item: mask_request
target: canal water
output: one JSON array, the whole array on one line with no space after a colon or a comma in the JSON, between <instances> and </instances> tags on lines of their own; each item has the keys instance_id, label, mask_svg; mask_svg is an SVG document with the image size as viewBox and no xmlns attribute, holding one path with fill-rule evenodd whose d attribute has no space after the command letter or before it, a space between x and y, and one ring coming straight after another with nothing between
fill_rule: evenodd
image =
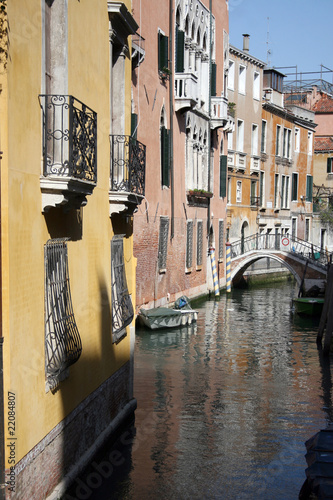
<instances>
[{"instance_id":1,"label":"canal water","mask_svg":"<svg viewBox=\"0 0 333 500\"><path fill-rule=\"evenodd\" d=\"M292 282L258 289L234 290L228 295L222 295L219 301L209 300L198 304L199 317L196 324L178 329L158 331L137 330L135 353L135 379L134 390L138 403L134 425L123 430L118 441L105 447L81 477L77 479L67 499L120 500L250 499L270 499L292 500L297 498L305 477L305 441L332 421L331 380L332 360L323 358L316 344L318 320L300 318L292 312L291 304L297 290Z\"/></svg>"}]
</instances>

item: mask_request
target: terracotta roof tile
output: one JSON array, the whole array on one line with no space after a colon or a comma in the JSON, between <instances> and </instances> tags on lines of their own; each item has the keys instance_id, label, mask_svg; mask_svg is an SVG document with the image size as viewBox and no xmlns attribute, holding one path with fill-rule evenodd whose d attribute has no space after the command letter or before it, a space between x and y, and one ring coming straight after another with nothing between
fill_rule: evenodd
<instances>
[{"instance_id":1,"label":"terracotta roof tile","mask_svg":"<svg viewBox=\"0 0 333 500\"><path fill-rule=\"evenodd\" d=\"M323 95L312 107L312 111L323 113L333 113L333 100L332 98L327 96L328 95Z\"/></svg>"},{"instance_id":2,"label":"terracotta roof tile","mask_svg":"<svg viewBox=\"0 0 333 500\"><path fill-rule=\"evenodd\" d=\"M315 152L326 151L333 151L333 136L328 136L324 137L315 137L314 140L314 150Z\"/></svg>"}]
</instances>

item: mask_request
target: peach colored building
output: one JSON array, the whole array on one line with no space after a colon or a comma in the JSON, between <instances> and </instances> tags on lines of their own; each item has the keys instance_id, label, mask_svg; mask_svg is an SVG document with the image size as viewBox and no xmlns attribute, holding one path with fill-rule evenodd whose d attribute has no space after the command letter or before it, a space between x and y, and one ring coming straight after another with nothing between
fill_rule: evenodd
<instances>
[{"instance_id":1,"label":"peach colored building","mask_svg":"<svg viewBox=\"0 0 333 500\"><path fill-rule=\"evenodd\" d=\"M258 229L257 221L258 211L263 204L264 172L260 149L260 140L262 133L262 105L261 100L262 92L264 63L250 55L248 48L249 35L244 35L242 51L230 45L229 54L228 91L229 109L234 112L235 122L234 130L228 133L228 212L227 223L229 238L231 242L256 233Z\"/></svg>"},{"instance_id":2,"label":"peach colored building","mask_svg":"<svg viewBox=\"0 0 333 500\"><path fill-rule=\"evenodd\" d=\"M228 14L227 1L172 0L166 1L133 0L133 15L138 17L140 32L137 38L138 62L133 74L133 100L132 104L133 134L147 146L145 199L134 216L134 254L137 259L137 306L153 307L174 301L183 294L192 297L208 293L213 287L208 248L215 248L220 287L225 283L226 180L227 130L232 126L232 120L228 115L226 83L228 52Z\"/></svg>"},{"instance_id":3,"label":"peach colored building","mask_svg":"<svg viewBox=\"0 0 333 500\"><path fill-rule=\"evenodd\" d=\"M265 178L264 203L258 216L259 231L279 235L289 235L293 238L297 237L306 241L311 241L312 221L313 173L313 150L315 125L313 112L295 105L285 108L282 91L284 75L275 69L264 69L263 121L266 125L266 132L262 139L264 150L262 158L264 164Z\"/></svg>"}]
</instances>

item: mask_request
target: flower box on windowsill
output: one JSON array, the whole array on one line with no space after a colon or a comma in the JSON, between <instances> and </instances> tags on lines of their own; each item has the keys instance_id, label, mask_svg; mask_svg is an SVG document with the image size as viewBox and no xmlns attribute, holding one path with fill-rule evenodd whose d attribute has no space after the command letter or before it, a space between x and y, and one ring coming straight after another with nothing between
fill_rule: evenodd
<instances>
[{"instance_id":1,"label":"flower box on windowsill","mask_svg":"<svg viewBox=\"0 0 333 500\"><path fill-rule=\"evenodd\" d=\"M196 190L189 190L187 194L187 198L188 202L190 205L203 206L208 206L208 199L212 198L213 194L213 193L202 190L198 190L194 189Z\"/></svg>"}]
</instances>

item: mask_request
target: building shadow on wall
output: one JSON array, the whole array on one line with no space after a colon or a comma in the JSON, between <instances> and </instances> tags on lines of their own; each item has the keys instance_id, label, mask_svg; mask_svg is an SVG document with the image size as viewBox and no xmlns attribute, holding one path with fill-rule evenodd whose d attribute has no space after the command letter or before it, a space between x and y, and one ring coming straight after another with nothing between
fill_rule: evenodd
<instances>
[{"instance_id":1,"label":"building shadow on wall","mask_svg":"<svg viewBox=\"0 0 333 500\"><path fill-rule=\"evenodd\" d=\"M68 238L72 241L77 241L82 239L83 212L82 208L80 209L72 209L68 212L59 210L58 208L52 208L48 211L44 215L45 220L49 234L51 239L58 238Z\"/></svg>"},{"instance_id":2,"label":"building shadow on wall","mask_svg":"<svg viewBox=\"0 0 333 500\"><path fill-rule=\"evenodd\" d=\"M118 379L108 378L115 360L112 351L112 339L111 334L112 322L110 296L111 292L106 285L103 279L99 279L99 301L95 311L91 308L87 311L77 309L78 319L86 317L90 323L94 321L90 315L96 315L96 322L100 322L99 343L97 349L87 344L89 336L85 335L80 359L70 369L69 377L61 383L58 389L61 393L65 423L63 440L61 477L71 474L73 481L67 490L60 498L67 500L72 500L114 498L113 493L115 478L119 479L119 474L126 475L131 466L131 451L134 431L134 426L129 432L126 427L135 420L133 414L117 428L113 423L121 406L126 404L126 393L122 402L116 386ZM87 452L84 471L76 476L72 469ZM116 449L110 449L115 443L116 436L120 436L123 442L118 442ZM110 423L114 432L110 437L106 430ZM99 454L91 454L92 449ZM98 354L92 355L92 351Z\"/></svg>"}]
</instances>

